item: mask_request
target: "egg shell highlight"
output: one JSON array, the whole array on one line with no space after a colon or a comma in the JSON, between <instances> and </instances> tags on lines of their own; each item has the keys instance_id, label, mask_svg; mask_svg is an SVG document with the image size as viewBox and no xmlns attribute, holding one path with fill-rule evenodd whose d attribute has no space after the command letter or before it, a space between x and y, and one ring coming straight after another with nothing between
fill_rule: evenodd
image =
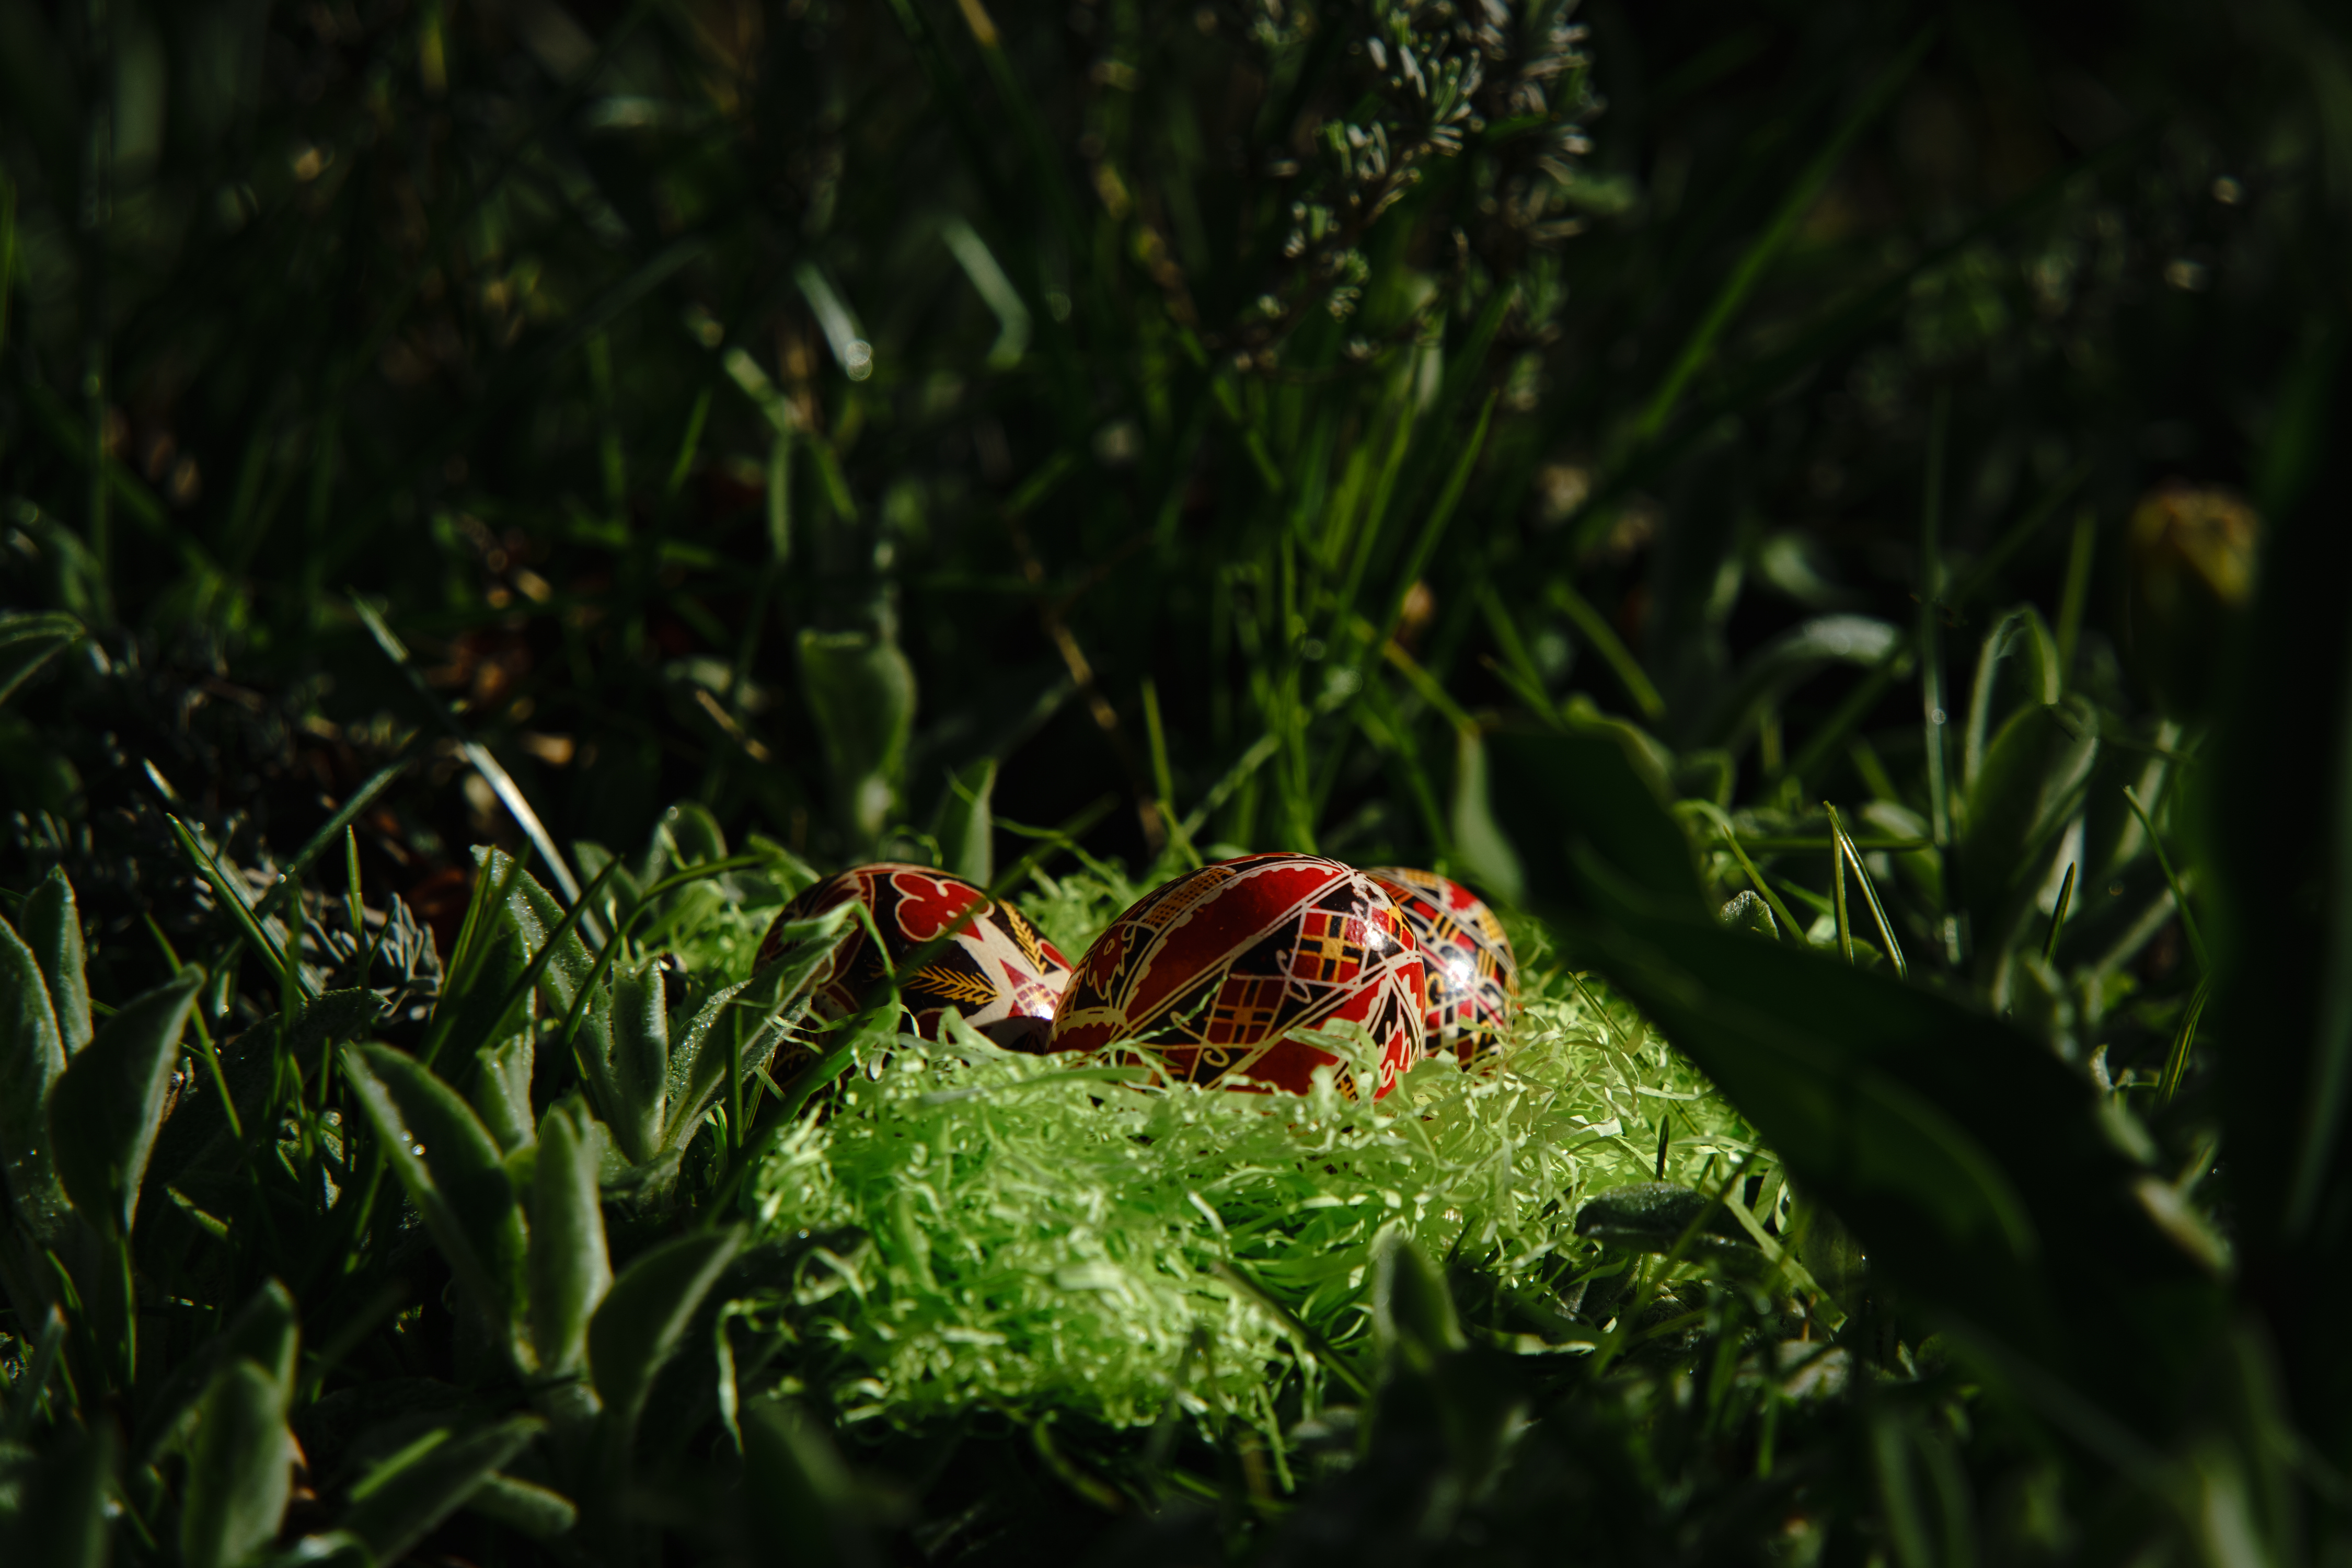
<instances>
[{"instance_id":1,"label":"egg shell highlight","mask_svg":"<svg viewBox=\"0 0 2352 1568\"><path fill-rule=\"evenodd\" d=\"M1287 1037L1295 1030L1353 1022L1364 1026L1381 1051L1371 1099L1384 1095L1423 1051L1427 1001L1419 948L1389 895L1360 871L1319 857L1276 853L1212 864L1157 888L1118 917L1083 956L1055 1014L1051 1049L1090 1051L1129 1041L1147 1048L1165 1072L1181 1081L1306 1092L1318 1066L1338 1064L1340 1092L1358 1099L1364 1091L1350 1066L1331 1053Z\"/></svg>"},{"instance_id":2,"label":"egg shell highlight","mask_svg":"<svg viewBox=\"0 0 2352 1568\"><path fill-rule=\"evenodd\" d=\"M1428 1051L1450 1053L1464 1065L1501 1038L1518 1012L1520 986L1517 963L1503 926L1487 905L1464 886L1433 872L1412 868L1378 867L1364 873L1389 893L1421 946L1426 973L1428 1008L1424 1023Z\"/></svg>"},{"instance_id":3,"label":"egg shell highlight","mask_svg":"<svg viewBox=\"0 0 2352 1568\"><path fill-rule=\"evenodd\" d=\"M782 950L781 928L854 900L865 903L883 941L879 952L861 924L856 927L812 986L812 1008L826 1019L848 1016L880 990L886 979L885 961L899 973L898 995L920 1037L938 1039L946 1014L959 1013L982 1035L1005 1048L1034 1051L1045 1049L1055 1009L1072 970L1064 956L1012 905L991 901L981 888L950 874L912 864L877 863L856 867L807 888L784 907L763 941L755 963L765 964ZM976 906L971 917L929 952L911 974L903 968L915 951L933 942Z\"/></svg>"}]
</instances>

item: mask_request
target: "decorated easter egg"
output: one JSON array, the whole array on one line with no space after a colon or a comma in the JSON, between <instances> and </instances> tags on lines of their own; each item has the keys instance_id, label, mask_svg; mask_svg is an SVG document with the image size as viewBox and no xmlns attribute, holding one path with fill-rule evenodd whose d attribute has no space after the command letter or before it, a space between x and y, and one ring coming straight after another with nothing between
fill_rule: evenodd
<instances>
[{"instance_id":1,"label":"decorated easter egg","mask_svg":"<svg viewBox=\"0 0 2352 1568\"><path fill-rule=\"evenodd\" d=\"M1516 960L1502 925L1486 904L1462 885L1431 871L1384 866L1365 872L1389 894L1423 950L1429 1005L1424 1026L1430 1052L1451 1052L1463 1064L1499 1038L1519 1009L1519 984Z\"/></svg>"},{"instance_id":2,"label":"decorated easter egg","mask_svg":"<svg viewBox=\"0 0 2352 1568\"><path fill-rule=\"evenodd\" d=\"M806 889L783 909L764 940L756 962L765 963L781 950L782 927L854 900L866 904L882 941L879 952L860 924L843 943L814 984L813 1010L828 1018L846 1016L883 990L887 964L898 973L898 997L920 1037L937 1039L945 1015L953 1011L1001 1047L1030 1050L1045 1049L1055 1008L1071 971L1066 959L1014 907L990 900L982 889L956 876L916 865L884 863L855 867Z\"/></svg>"},{"instance_id":3,"label":"decorated easter egg","mask_svg":"<svg viewBox=\"0 0 2352 1568\"><path fill-rule=\"evenodd\" d=\"M1055 1013L1051 1049L1085 1051L1131 1041L1176 1079L1247 1089L1309 1089L1316 1068L1335 1062L1341 1093L1378 1098L1423 1051L1425 996L1421 953L1390 896L1363 874L1331 859L1296 854L1263 854L1210 865L1161 886L1129 908L1093 943L1080 962ZM1362 1025L1379 1051L1376 1082L1363 1085L1351 1063L1290 1035L1344 1023Z\"/></svg>"}]
</instances>

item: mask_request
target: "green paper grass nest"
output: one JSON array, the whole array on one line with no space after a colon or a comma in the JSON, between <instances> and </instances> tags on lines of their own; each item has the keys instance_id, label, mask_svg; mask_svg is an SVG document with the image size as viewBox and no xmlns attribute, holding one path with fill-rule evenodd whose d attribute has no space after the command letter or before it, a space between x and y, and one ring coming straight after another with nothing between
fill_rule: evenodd
<instances>
[{"instance_id":1,"label":"green paper grass nest","mask_svg":"<svg viewBox=\"0 0 2352 1568\"><path fill-rule=\"evenodd\" d=\"M1377 1239L1391 1227L1502 1292L1544 1296L1594 1252L1572 1233L1575 1212L1591 1194L1655 1175L1660 1118L1671 1121L1665 1173L1691 1180L1750 1154L1750 1133L1701 1077L1622 1004L1529 952L1527 1007L1492 1063L1466 1072L1444 1058L1417 1064L1389 1097L1370 1105L1343 1100L1325 1083L1306 1096L1131 1083L1137 1072L1105 1056L1010 1054L960 1026L940 1043L899 1036L863 1058L824 1114L804 1117L760 1165L746 1196L759 1229L794 1257L791 1283L772 1304L800 1338L798 1383L849 1421L908 1426L982 1408L1027 1421L1064 1413L1125 1428L1159 1421L1173 1401L1198 1420L1264 1429L1279 1461L1276 1409L1312 1412L1331 1387L1370 1376L1369 1278ZM1089 937L1133 890L1117 879L1047 881L1027 906L1056 937Z\"/></svg>"}]
</instances>

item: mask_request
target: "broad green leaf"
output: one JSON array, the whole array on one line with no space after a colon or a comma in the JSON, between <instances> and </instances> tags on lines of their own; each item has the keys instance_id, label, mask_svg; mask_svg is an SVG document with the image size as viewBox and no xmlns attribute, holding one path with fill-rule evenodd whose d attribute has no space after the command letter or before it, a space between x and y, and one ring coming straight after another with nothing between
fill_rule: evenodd
<instances>
[{"instance_id":1,"label":"broad green leaf","mask_svg":"<svg viewBox=\"0 0 2352 1568\"><path fill-rule=\"evenodd\" d=\"M758 833L747 836L745 852L762 857L761 873L784 898L793 896L821 879L819 873L805 860L784 845Z\"/></svg>"},{"instance_id":2,"label":"broad green leaf","mask_svg":"<svg viewBox=\"0 0 2352 1568\"><path fill-rule=\"evenodd\" d=\"M2000 973L2018 926L2035 892L2048 878L2065 825L2079 809L2097 751L2097 716L2085 699L2072 695L2060 704L2030 706L2013 715L1986 749L1981 767L1967 794L1965 826L1959 848L1979 976L1989 978Z\"/></svg>"},{"instance_id":3,"label":"broad green leaf","mask_svg":"<svg viewBox=\"0 0 2352 1568\"><path fill-rule=\"evenodd\" d=\"M2278 1309L2265 1313L2304 1431L2336 1460L2352 1450L2352 1359L2344 1355L2334 1304L2352 1299L2352 617L2344 611L2341 513L2352 448L2329 439L2305 499L2293 514L2271 520L2236 674L2193 777L2210 896L2204 901L2216 973L2208 1027L2225 1045L2208 1063L2229 1166L2234 1247L2243 1272ZM2341 428L2347 405L2339 330L2332 411L2319 414L2315 428Z\"/></svg>"},{"instance_id":4,"label":"broad green leaf","mask_svg":"<svg viewBox=\"0 0 2352 1568\"><path fill-rule=\"evenodd\" d=\"M1755 1251L1753 1243L1727 1208L1701 1193L1675 1184L1653 1181L1613 1189L1588 1202L1576 1213L1575 1233L1636 1250L1667 1253L1681 1246L1685 1257Z\"/></svg>"},{"instance_id":5,"label":"broad green leaf","mask_svg":"<svg viewBox=\"0 0 2352 1568\"><path fill-rule=\"evenodd\" d=\"M1973 783L1982 767L1988 736L1997 731L2016 705L2046 706L2059 702L2063 686L2054 642L2038 612L2029 605L2007 613L1981 644L1963 745L1962 780L1964 787Z\"/></svg>"},{"instance_id":6,"label":"broad green leaf","mask_svg":"<svg viewBox=\"0 0 2352 1568\"><path fill-rule=\"evenodd\" d=\"M1868 1258L1851 1230L1826 1209L1811 1202L1802 1189L1795 1189L1790 1214L1790 1232L1797 1237L1797 1257L1811 1276L1849 1314L1858 1309L1868 1277Z\"/></svg>"},{"instance_id":7,"label":"broad green leaf","mask_svg":"<svg viewBox=\"0 0 2352 1568\"><path fill-rule=\"evenodd\" d=\"M364 1476L352 1489L351 1502L337 1526L363 1542L379 1563L396 1563L457 1510L466 1505L494 1474L530 1444L545 1425L535 1417L518 1416L467 1434L451 1433L437 1444L413 1444Z\"/></svg>"},{"instance_id":8,"label":"broad green leaf","mask_svg":"<svg viewBox=\"0 0 2352 1568\"><path fill-rule=\"evenodd\" d=\"M80 640L85 634L81 622L71 615L53 613L0 613L0 703L5 703L16 689L47 663Z\"/></svg>"},{"instance_id":9,"label":"broad green leaf","mask_svg":"<svg viewBox=\"0 0 2352 1568\"><path fill-rule=\"evenodd\" d=\"M1376 1244L1371 1299L1375 1340L1385 1360L1402 1359L1417 1371L1427 1373L1444 1356L1464 1350L1467 1345L1442 1272L1401 1231L1392 1230Z\"/></svg>"},{"instance_id":10,"label":"broad green leaf","mask_svg":"<svg viewBox=\"0 0 2352 1568\"><path fill-rule=\"evenodd\" d=\"M1973 1326L2055 1376L2152 1416L2176 1392L2168 1373L2219 1303L2189 1258L2151 1225L2131 1193L2140 1173L2101 1132L2094 1090L2035 1040L1948 999L1796 946L1775 944L1640 908L1628 893L1603 918L1560 924L1565 951L1596 965L1723 1089L1809 1194L1835 1209L1916 1309Z\"/></svg>"},{"instance_id":11,"label":"broad green leaf","mask_svg":"<svg viewBox=\"0 0 2352 1568\"><path fill-rule=\"evenodd\" d=\"M569 1531L578 1521L579 1510L568 1498L551 1489L496 1472L485 1478L467 1500L466 1508L539 1541L550 1541Z\"/></svg>"},{"instance_id":12,"label":"broad green leaf","mask_svg":"<svg viewBox=\"0 0 2352 1568\"><path fill-rule=\"evenodd\" d=\"M36 1241L47 1246L67 1223L68 1203L57 1173L46 1111L51 1089L64 1071L66 1059L62 1036L37 956L5 919L0 919L0 1162L5 1162L7 1188L17 1221Z\"/></svg>"},{"instance_id":13,"label":"broad green leaf","mask_svg":"<svg viewBox=\"0 0 2352 1568\"><path fill-rule=\"evenodd\" d=\"M52 1373L56 1371L68 1325L61 1309L52 1302L47 1309L37 1334L20 1341L19 1370L8 1392L5 1407L0 1407L0 1445L21 1448L29 1439Z\"/></svg>"},{"instance_id":14,"label":"broad green leaf","mask_svg":"<svg viewBox=\"0 0 2352 1568\"><path fill-rule=\"evenodd\" d=\"M634 969L618 973L611 987L609 1089L604 1108L610 1126L633 1163L640 1163L658 1153L667 1107L670 1047L665 982L657 960L649 956Z\"/></svg>"},{"instance_id":15,"label":"broad green leaf","mask_svg":"<svg viewBox=\"0 0 2352 1568\"><path fill-rule=\"evenodd\" d=\"M608 931L616 930L642 897L642 882L624 867L616 868L593 900L593 908ZM594 841L580 840L572 845L574 861L582 877L592 883L616 859L612 850Z\"/></svg>"},{"instance_id":16,"label":"broad green leaf","mask_svg":"<svg viewBox=\"0 0 2352 1568\"><path fill-rule=\"evenodd\" d=\"M1489 739L1495 814L1526 870L1528 900L1557 907L1572 899L1582 877L1574 868L1574 848L1583 845L1616 875L1663 905L1703 917L1708 912L1689 838L1664 805L1665 779L1654 758L1632 727L1570 711L1560 732L1503 732Z\"/></svg>"},{"instance_id":17,"label":"broad green leaf","mask_svg":"<svg viewBox=\"0 0 2352 1568\"><path fill-rule=\"evenodd\" d=\"M653 879L701 863L727 858L728 849L723 829L709 808L698 801L684 801L667 808L656 827L654 836L667 863Z\"/></svg>"},{"instance_id":18,"label":"broad green leaf","mask_svg":"<svg viewBox=\"0 0 2352 1568\"><path fill-rule=\"evenodd\" d=\"M518 1328L526 1243L523 1215L496 1142L461 1097L415 1059L386 1045L349 1047L342 1058L351 1080L395 1171L460 1282L494 1332L507 1335Z\"/></svg>"},{"instance_id":19,"label":"broad green leaf","mask_svg":"<svg viewBox=\"0 0 2352 1568\"><path fill-rule=\"evenodd\" d=\"M117 1439L110 1423L101 1421L67 1426L50 1457L17 1482L24 1503L10 1535L16 1549L12 1559L42 1568L105 1568L111 1532L109 1506L115 1479Z\"/></svg>"},{"instance_id":20,"label":"broad green leaf","mask_svg":"<svg viewBox=\"0 0 2352 1568\"><path fill-rule=\"evenodd\" d=\"M529 1270L530 1321L541 1372L555 1377L579 1372L585 1363L587 1326L611 1285L612 1277L600 1205L595 1148L588 1135L586 1113L574 1099L551 1108L540 1123L531 1201Z\"/></svg>"},{"instance_id":21,"label":"broad green leaf","mask_svg":"<svg viewBox=\"0 0 2352 1568\"><path fill-rule=\"evenodd\" d=\"M533 1137L530 1091L534 1058L532 1032L527 1028L509 1036L503 1043L476 1051L477 1066L471 1100L483 1123L505 1153L529 1147Z\"/></svg>"},{"instance_id":22,"label":"broad green leaf","mask_svg":"<svg viewBox=\"0 0 2352 1568\"><path fill-rule=\"evenodd\" d=\"M66 1053L69 1057L89 1044L94 1033L85 972L86 953L74 890L62 869L54 867L24 908L24 939L38 962L56 1014Z\"/></svg>"},{"instance_id":23,"label":"broad green leaf","mask_svg":"<svg viewBox=\"0 0 2352 1568\"><path fill-rule=\"evenodd\" d=\"M285 1044L297 1061L310 1065L324 1047L352 1040L368 1030L383 1013L383 1000L371 991L355 987L326 992L315 997L298 1001Z\"/></svg>"},{"instance_id":24,"label":"broad green leaf","mask_svg":"<svg viewBox=\"0 0 2352 1568\"><path fill-rule=\"evenodd\" d=\"M1511 1432L1524 1425L1519 1411L1525 1394L1512 1381L1496 1377L1492 1363L1469 1349L1442 1269L1393 1223L1375 1240L1371 1297L1374 1340L1386 1373L1377 1393L1380 1421L1443 1436L1449 1466L1474 1488L1495 1475Z\"/></svg>"},{"instance_id":25,"label":"broad green leaf","mask_svg":"<svg viewBox=\"0 0 2352 1568\"><path fill-rule=\"evenodd\" d=\"M1769 904L1751 890L1743 890L1726 902L1718 912L1717 920L1728 929L1749 931L1771 940L1779 940L1781 933Z\"/></svg>"},{"instance_id":26,"label":"broad green leaf","mask_svg":"<svg viewBox=\"0 0 2352 1568\"><path fill-rule=\"evenodd\" d=\"M161 1182L180 1184L234 1168L242 1157L220 1091L208 1066L200 1066L159 1133L150 1162L152 1174ZM314 1078L328 1047L363 1034L383 1012L383 1001L371 991L351 987L297 1002L282 1047L307 1081ZM216 1046L216 1053L240 1128L250 1130L260 1124L278 1092L279 1058L278 1020L272 1016Z\"/></svg>"},{"instance_id":27,"label":"broad green leaf","mask_svg":"<svg viewBox=\"0 0 2352 1568\"><path fill-rule=\"evenodd\" d=\"M183 1034L205 975L191 963L170 981L125 1005L58 1079L49 1097L48 1125L59 1177L77 1211L106 1235L128 1235L133 1226L142 1182L164 1108L166 1092Z\"/></svg>"},{"instance_id":28,"label":"broad green leaf","mask_svg":"<svg viewBox=\"0 0 2352 1568\"><path fill-rule=\"evenodd\" d=\"M1856 615L1842 614L1814 617L1778 637L1750 656L1711 709L1698 733L1705 743L1738 752L1751 740L1760 721L1798 688L1822 672L1841 666L1874 667L1902 640L1899 630L1885 622Z\"/></svg>"},{"instance_id":29,"label":"broad green leaf","mask_svg":"<svg viewBox=\"0 0 2352 1568\"><path fill-rule=\"evenodd\" d=\"M668 1062L664 1095L663 1149L675 1148L691 1138L696 1124L720 1086L724 1074L725 1042L719 1031L740 1028L734 1004L761 978L757 973L752 980L720 988L698 1009L673 1047ZM776 969L790 961L789 953L772 960L761 973Z\"/></svg>"},{"instance_id":30,"label":"broad green leaf","mask_svg":"<svg viewBox=\"0 0 2352 1568\"><path fill-rule=\"evenodd\" d=\"M1940 854L1931 847L1913 850L1887 852L1900 879L1917 890L1932 907L1943 904L1943 868ZM1925 843L1930 838L1930 824L1918 813L1896 802L1874 800L1864 803L1857 812L1864 821L1890 837Z\"/></svg>"},{"instance_id":31,"label":"broad green leaf","mask_svg":"<svg viewBox=\"0 0 2352 1568\"><path fill-rule=\"evenodd\" d=\"M588 1363L614 1442L625 1448L656 1374L677 1349L696 1310L742 1243L740 1226L695 1233L662 1244L639 1256L618 1276L594 1312L588 1329Z\"/></svg>"},{"instance_id":32,"label":"broad green leaf","mask_svg":"<svg viewBox=\"0 0 2352 1568\"><path fill-rule=\"evenodd\" d=\"M894 641L865 631L827 632L807 627L799 635L798 659L802 689L821 734L843 830L856 849L869 850L878 840L895 808L916 704L913 667Z\"/></svg>"},{"instance_id":33,"label":"broad green leaf","mask_svg":"<svg viewBox=\"0 0 2352 1568\"><path fill-rule=\"evenodd\" d=\"M229 1358L214 1377L196 1412L180 1529L181 1559L187 1568L235 1568L255 1556L277 1533L290 1494L295 1451L287 1426L288 1384L271 1373L241 1355Z\"/></svg>"},{"instance_id":34,"label":"broad green leaf","mask_svg":"<svg viewBox=\"0 0 2352 1568\"><path fill-rule=\"evenodd\" d=\"M281 1405L291 1404L299 1343L298 1312L292 1296L278 1280L268 1280L222 1331L176 1364L141 1416L138 1442L131 1452L133 1468L147 1463L179 1434L184 1419L226 1361L240 1357L259 1368L279 1386Z\"/></svg>"},{"instance_id":35,"label":"broad green leaf","mask_svg":"<svg viewBox=\"0 0 2352 1568\"><path fill-rule=\"evenodd\" d=\"M856 930L845 904L786 928L780 951L748 981L721 991L701 1008L672 1051L667 1073L667 1106L662 1146L672 1150L683 1148L709 1104L728 1088L725 1030L740 1031L739 1072L747 1076L764 1064L782 1040L783 1030L838 946Z\"/></svg>"},{"instance_id":36,"label":"broad green leaf","mask_svg":"<svg viewBox=\"0 0 2352 1568\"><path fill-rule=\"evenodd\" d=\"M752 1540L793 1542L793 1562L813 1568L875 1568L887 1560L872 1537L866 1517L867 1507L856 1479L820 1426L803 1409L779 1399L762 1398L746 1409L743 1420L745 1531Z\"/></svg>"},{"instance_id":37,"label":"broad green leaf","mask_svg":"<svg viewBox=\"0 0 2352 1568\"><path fill-rule=\"evenodd\" d=\"M449 963L447 976L434 1010L432 1057L443 1044L461 1053L460 1060L491 1041L517 983L528 967L542 927L519 890L529 875L499 850L483 852L476 867L476 898ZM491 897L502 880L508 884L505 898ZM527 934L517 911L530 918L530 930Z\"/></svg>"},{"instance_id":38,"label":"broad green leaf","mask_svg":"<svg viewBox=\"0 0 2352 1568\"><path fill-rule=\"evenodd\" d=\"M219 1340L224 1355L244 1358L261 1369L279 1390L281 1402L290 1402L293 1395L299 1340L298 1310L294 1299L283 1284L270 1279L222 1331Z\"/></svg>"},{"instance_id":39,"label":"broad green leaf","mask_svg":"<svg viewBox=\"0 0 2352 1568\"><path fill-rule=\"evenodd\" d=\"M2147 836L2125 793L2127 788L2145 805L2157 810L2172 784L2171 752L2182 742L2181 728L2172 721L2162 721L2146 737L2157 750L2147 751L2126 745L2103 745L2085 790L2081 864L2084 894L2105 884L2135 860L2149 854Z\"/></svg>"},{"instance_id":40,"label":"broad green leaf","mask_svg":"<svg viewBox=\"0 0 2352 1568\"><path fill-rule=\"evenodd\" d=\"M992 792L998 771L998 760L988 756L950 772L943 786L932 830L940 848L941 868L983 888L994 879Z\"/></svg>"},{"instance_id":41,"label":"broad green leaf","mask_svg":"<svg viewBox=\"0 0 2352 1568\"><path fill-rule=\"evenodd\" d=\"M1454 852L1467 879L1505 904L1517 904L1524 894L1525 876L1515 850L1495 821L1491 805L1486 756L1483 740L1475 730L1465 728L1456 731L1456 774L1451 828Z\"/></svg>"},{"instance_id":42,"label":"broad green leaf","mask_svg":"<svg viewBox=\"0 0 2352 1568\"><path fill-rule=\"evenodd\" d=\"M536 986L547 1011L558 1016L567 1010L594 966L595 955L590 952L576 925L563 932L541 972ZM564 923L566 907L525 870L518 876L508 900L526 953L536 958L552 932Z\"/></svg>"}]
</instances>

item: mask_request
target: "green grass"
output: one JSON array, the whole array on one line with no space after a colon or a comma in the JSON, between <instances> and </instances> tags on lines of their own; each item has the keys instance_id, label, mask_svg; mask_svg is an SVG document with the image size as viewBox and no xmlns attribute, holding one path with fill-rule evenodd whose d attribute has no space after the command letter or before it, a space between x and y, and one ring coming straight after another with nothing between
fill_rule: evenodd
<instances>
[{"instance_id":1,"label":"green grass","mask_svg":"<svg viewBox=\"0 0 2352 1568\"><path fill-rule=\"evenodd\" d=\"M2042 10L1139 3L210 6L0 7L0 1138L13 1213L0 1260L0 1557L60 1563L754 1561L1633 1561L2328 1563L2347 1540L2346 889L2340 415L2347 37L2318 10L2080 16ZM881 855L937 862L1016 898L1071 952L1131 898L1201 858L1275 847L1446 868L1507 904L1535 998L1495 1076L1426 1066L1379 1108L1134 1088L1089 1065L900 1041L878 1011L795 1078L767 1070L811 951L752 972L771 914L820 871Z\"/></svg>"}]
</instances>

